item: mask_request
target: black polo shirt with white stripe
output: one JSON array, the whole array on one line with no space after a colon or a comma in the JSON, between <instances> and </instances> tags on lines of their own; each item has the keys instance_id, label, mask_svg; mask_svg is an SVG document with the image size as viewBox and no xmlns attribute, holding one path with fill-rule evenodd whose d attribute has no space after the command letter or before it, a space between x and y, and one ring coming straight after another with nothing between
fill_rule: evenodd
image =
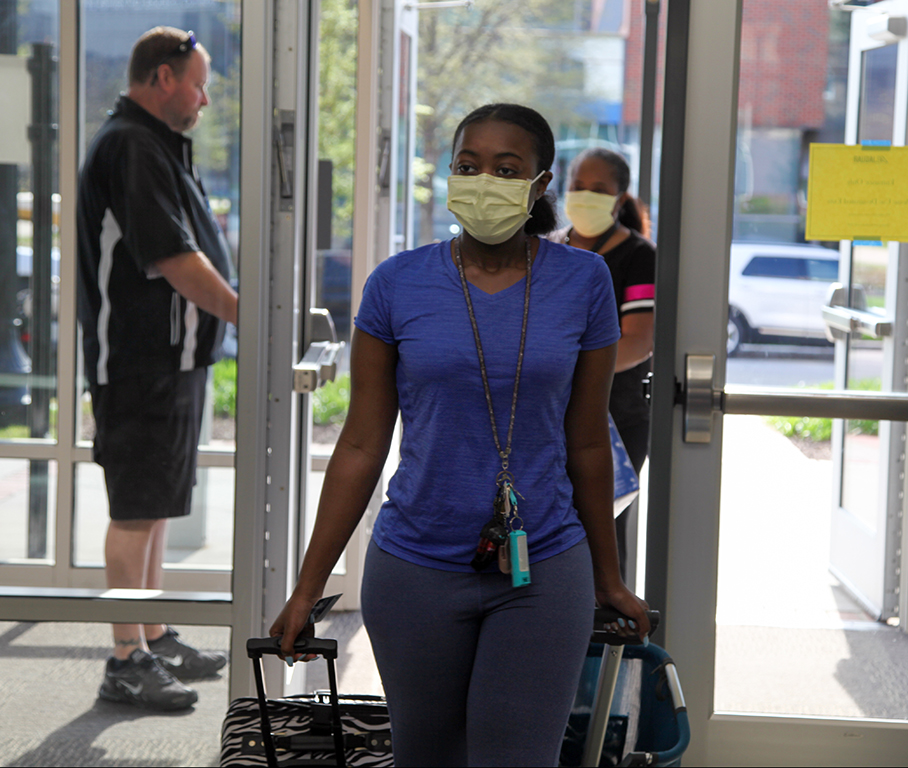
<instances>
[{"instance_id":1,"label":"black polo shirt with white stripe","mask_svg":"<svg viewBox=\"0 0 908 768\"><path fill-rule=\"evenodd\" d=\"M170 373L210 365L218 358L225 324L180 296L154 266L160 260L185 252L202 251L225 279L229 277L229 247L212 212L192 159L192 141L169 127L126 96L121 96L113 113L94 138L81 171L78 198L78 245L79 319L82 326L86 376L93 386L141 374Z\"/></svg>"}]
</instances>

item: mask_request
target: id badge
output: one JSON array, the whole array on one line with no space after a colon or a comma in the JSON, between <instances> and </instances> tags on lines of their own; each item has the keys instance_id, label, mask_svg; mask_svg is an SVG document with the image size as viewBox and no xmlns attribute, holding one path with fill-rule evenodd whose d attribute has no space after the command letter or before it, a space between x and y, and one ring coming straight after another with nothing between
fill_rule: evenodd
<instances>
[{"instance_id":1,"label":"id badge","mask_svg":"<svg viewBox=\"0 0 908 768\"><path fill-rule=\"evenodd\" d=\"M516 588L528 585L531 583L526 532L522 530L510 531L509 538L509 545L511 566L512 586Z\"/></svg>"}]
</instances>

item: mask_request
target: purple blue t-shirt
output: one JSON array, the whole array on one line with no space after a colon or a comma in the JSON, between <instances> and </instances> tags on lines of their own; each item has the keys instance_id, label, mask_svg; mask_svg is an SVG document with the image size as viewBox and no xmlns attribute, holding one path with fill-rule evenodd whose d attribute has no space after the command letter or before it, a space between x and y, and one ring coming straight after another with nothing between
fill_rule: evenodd
<instances>
[{"instance_id":1,"label":"purple blue t-shirt","mask_svg":"<svg viewBox=\"0 0 908 768\"><path fill-rule=\"evenodd\" d=\"M451 258L450 240L400 253L381 263L368 278L355 326L361 330L399 349L396 376L403 429L400 462L371 535L382 550L410 562L443 570L468 572L481 529L491 516L501 461L494 443L471 324L457 269ZM601 256L541 239L533 266L526 343L514 425L510 469L513 474L531 562L558 555L586 537L572 500L572 484L567 474L564 423L578 352L610 346L621 334L610 273ZM526 279L492 295L468 283L484 354L501 447L505 447L521 333Z\"/></svg>"}]
</instances>

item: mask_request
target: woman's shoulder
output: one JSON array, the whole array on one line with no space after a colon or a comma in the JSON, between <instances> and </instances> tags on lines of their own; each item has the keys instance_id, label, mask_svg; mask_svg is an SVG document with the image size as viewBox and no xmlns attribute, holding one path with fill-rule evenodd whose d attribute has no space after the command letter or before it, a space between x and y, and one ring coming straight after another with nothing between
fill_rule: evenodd
<instances>
[{"instance_id":1,"label":"woman's shoulder","mask_svg":"<svg viewBox=\"0 0 908 768\"><path fill-rule=\"evenodd\" d=\"M452 240L445 241L436 241L408 250L400 252L391 258L398 258L401 264L417 263L428 258L435 259L433 258L446 249L450 252Z\"/></svg>"},{"instance_id":2,"label":"woman's shoulder","mask_svg":"<svg viewBox=\"0 0 908 768\"><path fill-rule=\"evenodd\" d=\"M545 242L545 261L540 277L558 286L558 290L567 291L569 295L594 295L600 290L611 291L613 284L610 270L604 259L598 254L561 243Z\"/></svg>"},{"instance_id":3,"label":"woman's shoulder","mask_svg":"<svg viewBox=\"0 0 908 768\"><path fill-rule=\"evenodd\" d=\"M443 261L441 257L444 248L449 242L435 242L409 250L402 251L389 257L378 264L371 273L385 280L394 278L401 275L405 275L409 272L431 269L443 269Z\"/></svg>"},{"instance_id":4,"label":"woman's shoulder","mask_svg":"<svg viewBox=\"0 0 908 768\"><path fill-rule=\"evenodd\" d=\"M656 252L656 245L650 240L634 230L629 230L630 234L624 243L629 252L636 253L647 253L655 256Z\"/></svg>"},{"instance_id":5,"label":"woman's shoulder","mask_svg":"<svg viewBox=\"0 0 908 768\"><path fill-rule=\"evenodd\" d=\"M601 256L593 252L568 245L563 242L549 239L545 246L547 250L546 257L558 260L571 260L571 270L585 269L596 270L606 265Z\"/></svg>"}]
</instances>

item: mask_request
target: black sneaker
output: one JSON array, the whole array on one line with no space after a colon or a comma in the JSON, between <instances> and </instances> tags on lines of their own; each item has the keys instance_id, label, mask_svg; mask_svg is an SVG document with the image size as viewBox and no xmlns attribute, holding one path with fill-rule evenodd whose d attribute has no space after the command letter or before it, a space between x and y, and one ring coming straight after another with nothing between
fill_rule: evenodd
<instances>
[{"instance_id":1,"label":"black sneaker","mask_svg":"<svg viewBox=\"0 0 908 768\"><path fill-rule=\"evenodd\" d=\"M163 668L180 680L196 680L213 677L227 664L228 656L222 652L200 651L180 640L177 632L168 626L165 632L160 638L148 642L149 648Z\"/></svg>"},{"instance_id":2,"label":"black sneaker","mask_svg":"<svg viewBox=\"0 0 908 768\"><path fill-rule=\"evenodd\" d=\"M163 710L177 710L191 707L198 699L197 692L181 683L162 667L154 656L137 648L130 655L124 664L112 658L108 659L105 677L99 690L99 698L109 701L130 704L148 709Z\"/></svg>"}]
</instances>

